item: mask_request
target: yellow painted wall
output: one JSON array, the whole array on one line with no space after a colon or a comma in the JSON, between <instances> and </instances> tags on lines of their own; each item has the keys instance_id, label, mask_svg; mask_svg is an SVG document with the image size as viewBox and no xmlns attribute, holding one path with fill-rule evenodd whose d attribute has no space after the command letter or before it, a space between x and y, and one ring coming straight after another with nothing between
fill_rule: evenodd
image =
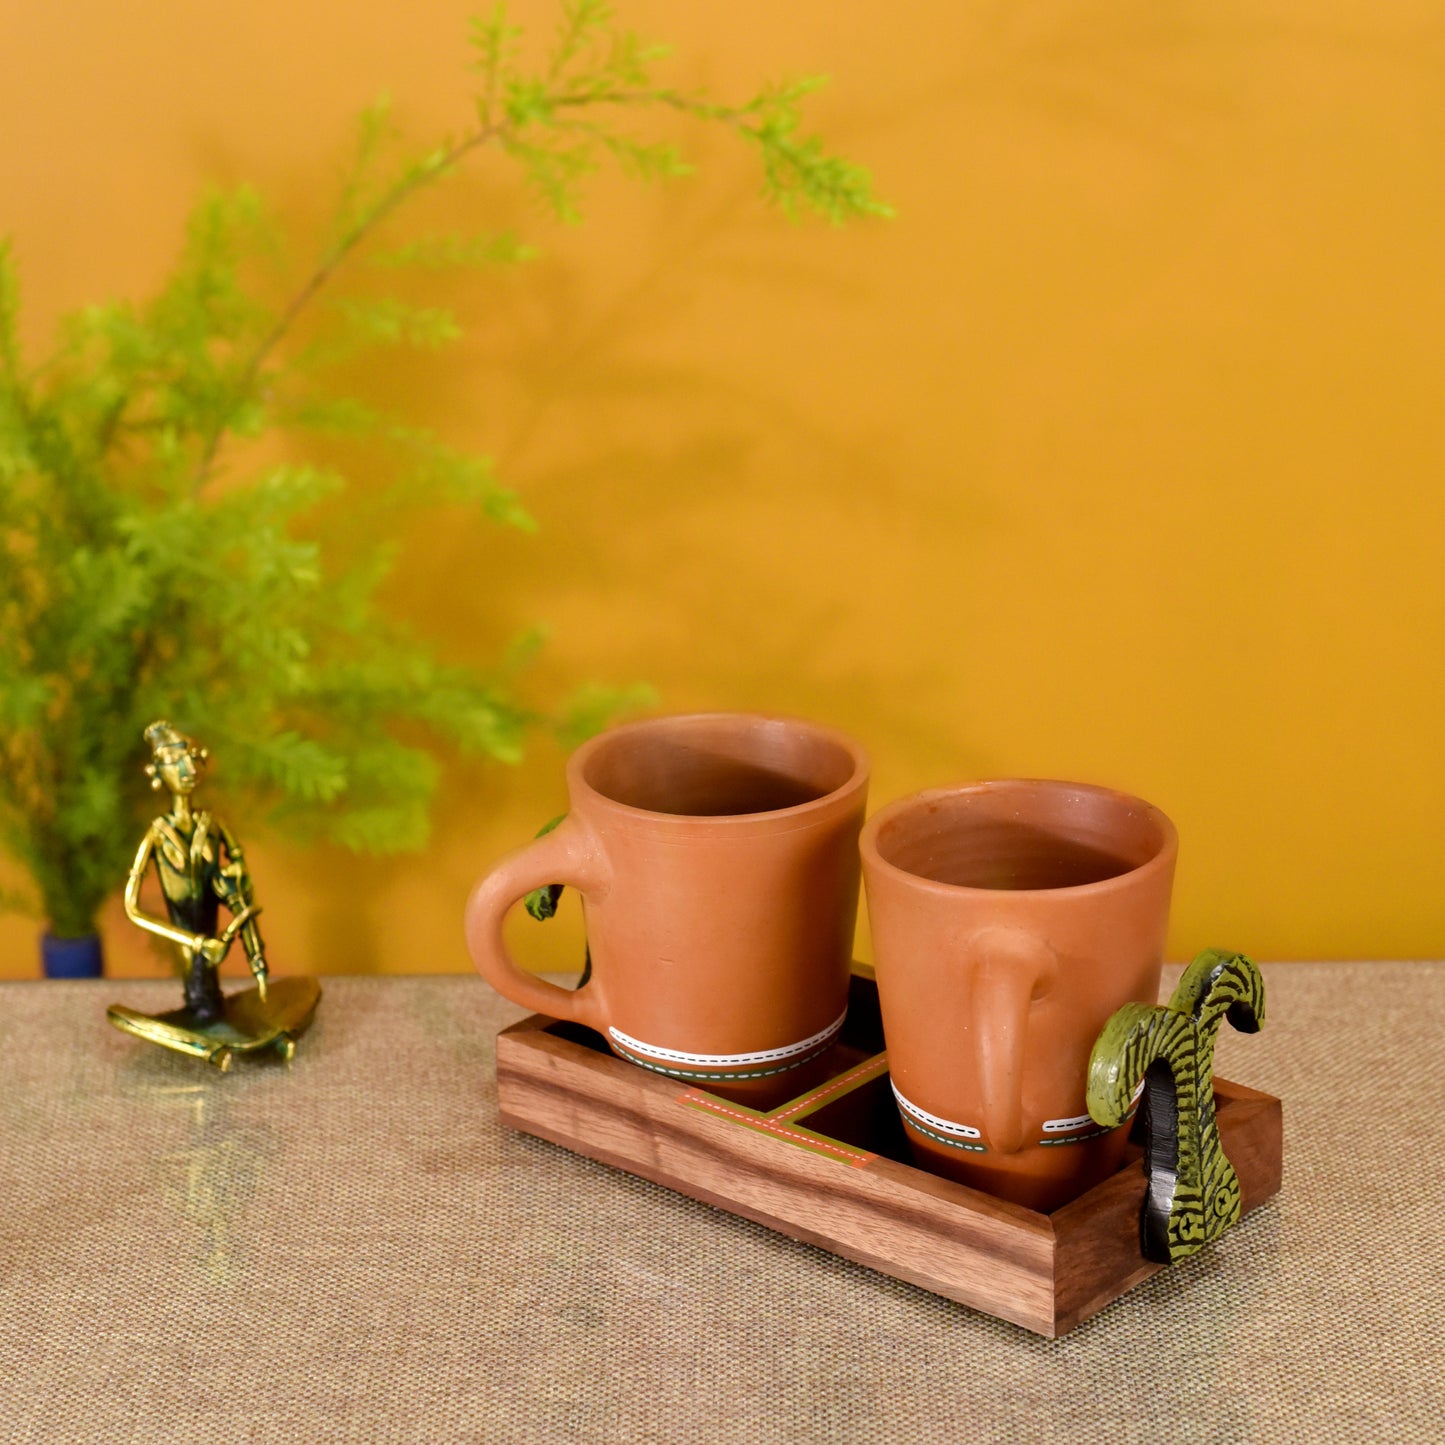
<instances>
[{"instance_id":1,"label":"yellow painted wall","mask_svg":"<svg viewBox=\"0 0 1445 1445\"><path fill-rule=\"evenodd\" d=\"M855 732L875 756L875 802L939 781L1015 773L1100 780L1149 796L1176 818L1183 838L1172 952L1223 942L1271 959L1445 955L1439 858L1445 795L1441 556L1445 459L1445 16L1437 4L1357 1L917 0L905 7L823 0L695 6L628 0L626 17L676 46L675 76L738 96L760 77L822 70L835 78L814 112L831 139L873 169L899 220L841 231L789 225L757 204L750 160L717 137L691 136L698 176L658 194L604 181L580 232L526 222L547 258L464 299L470 339L446 355L373 368L370 384L460 442L493 452L543 526L534 540L446 519L422 536L394 596L456 656L483 660L527 621L555 627L537 691L578 679L651 680L668 709L749 708L813 715ZM108 294L144 295L172 254L187 205L204 179L256 182L299 222L313 215L358 106L389 87L418 137L466 123L462 0L350 5L334 0L9 0L0 12L0 230L14 237L37 344L60 311ZM541 743L520 770L454 766L429 856L385 864L265 845L252 850L278 970L461 970L460 909L475 872L562 807L559 752ZM480 169L435 204L437 216L519 219L516 194ZM580 951L576 917L526 939L532 961L565 967ZM33 971L33 922L0 921L0 974ZM116 968L139 973L161 966L118 917L107 928ZM551 5L529 0L514 11L550 25Z\"/></svg>"}]
</instances>

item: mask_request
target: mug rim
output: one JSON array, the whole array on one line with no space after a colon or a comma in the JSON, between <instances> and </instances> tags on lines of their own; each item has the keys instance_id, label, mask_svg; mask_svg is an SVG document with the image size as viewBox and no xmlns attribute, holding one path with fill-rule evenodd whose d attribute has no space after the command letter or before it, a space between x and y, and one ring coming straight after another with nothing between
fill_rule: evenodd
<instances>
[{"instance_id":1,"label":"mug rim","mask_svg":"<svg viewBox=\"0 0 1445 1445\"><path fill-rule=\"evenodd\" d=\"M918 888L944 896L979 898L1071 897L1103 894L1132 884L1143 874L1172 867L1177 859L1178 831L1171 819L1155 805L1135 795L1103 785L1048 778L1008 777L975 781L921 790L891 801L866 820L858 841L863 862ZM884 825L930 802L1005 787L1023 787L1032 790L1065 790L1106 798L1144 810L1158 823L1161 833L1160 845L1147 859L1131 868L1091 882L1039 888L1002 889L946 882L915 873L885 858L878 847L878 834Z\"/></svg>"},{"instance_id":2,"label":"mug rim","mask_svg":"<svg viewBox=\"0 0 1445 1445\"><path fill-rule=\"evenodd\" d=\"M704 826L709 828L772 825L793 821L803 826L821 814L852 798L868 785L871 761L861 745L848 734L829 725L790 715L719 710L703 712L664 714L637 719L613 726L593 736L573 751L566 764L566 780L570 794L619 817L666 826ZM783 808L749 812L714 814L673 813L643 808L619 801L598 790L586 778L586 769L598 752L622 738L679 727L721 722L754 726L761 724L781 725L804 732L839 747L852 763L849 775L841 784L816 798Z\"/></svg>"}]
</instances>

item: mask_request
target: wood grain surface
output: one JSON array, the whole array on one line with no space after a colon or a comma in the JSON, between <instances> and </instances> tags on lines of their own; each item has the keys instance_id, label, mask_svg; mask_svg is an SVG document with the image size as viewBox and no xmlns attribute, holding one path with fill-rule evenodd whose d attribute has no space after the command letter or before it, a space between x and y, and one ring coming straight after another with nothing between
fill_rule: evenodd
<instances>
[{"instance_id":1,"label":"wood grain surface","mask_svg":"<svg viewBox=\"0 0 1445 1445\"><path fill-rule=\"evenodd\" d=\"M1037 1213L914 1168L908 1157L884 1069L861 1067L857 1035L840 1046L832 1081L765 1115L708 1095L620 1060L589 1032L535 1014L504 1031L497 1039L499 1122L679 1191L691 1197L1051 1338L1060 1336L1160 1269L1140 1254L1139 1218L1146 1185L1136 1149L1119 1173L1050 1215ZM1245 1212L1261 1205L1281 1187L1282 1113L1279 1099L1218 1079L1214 1083L1223 1148L1240 1176Z\"/></svg>"}]
</instances>

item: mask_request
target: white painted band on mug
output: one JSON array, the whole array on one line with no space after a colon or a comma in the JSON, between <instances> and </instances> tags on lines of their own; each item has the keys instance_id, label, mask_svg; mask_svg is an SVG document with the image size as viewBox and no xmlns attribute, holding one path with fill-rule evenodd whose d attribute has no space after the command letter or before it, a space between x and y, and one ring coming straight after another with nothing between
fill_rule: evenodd
<instances>
[{"instance_id":1,"label":"white painted band on mug","mask_svg":"<svg viewBox=\"0 0 1445 1445\"><path fill-rule=\"evenodd\" d=\"M795 1043L767 1050L734 1054L703 1054L682 1052L644 1043L609 1025L608 1033L615 1042L629 1051L667 1063L716 1068L742 1067L785 1060L807 1052L825 1043L840 1030L846 1017L846 1011L822 1031Z\"/></svg>"},{"instance_id":2,"label":"white painted band on mug","mask_svg":"<svg viewBox=\"0 0 1445 1445\"><path fill-rule=\"evenodd\" d=\"M1047 1120L1041 1125L1043 1133L1064 1132L1087 1126L1092 1126L1095 1122L1089 1114L1067 1118ZM1137 1103L1144 1090L1144 1083L1142 1079L1131 1098L1131 1107Z\"/></svg>"},{"instance_id":3,"label":"white painted band on mug","mask_svg":"<svg viewBox=\"0 0 1445 1445\"><path fill-rule=\"evenodd\" d=\"M1068 1131L1090 1125L1094 1122L1089 1114L1069 1118L1047 1120L1041 1125L1044 1133Z\"/></svg>"},{"instance_id":4,"label":"white painted band on mug","mask_svg":"<svg viewBox=\"0 0 1445 1445\"><path fill-rule=\"evenodd\" d=\"M979 1129L947 1120L929 1113L911 1102L900 1092L896 1084L890 1080L895 1098L901 1108L908 1114L940 1132L967 1139L981 1139L981 1133Z\"/></svg>"}]
</instances>

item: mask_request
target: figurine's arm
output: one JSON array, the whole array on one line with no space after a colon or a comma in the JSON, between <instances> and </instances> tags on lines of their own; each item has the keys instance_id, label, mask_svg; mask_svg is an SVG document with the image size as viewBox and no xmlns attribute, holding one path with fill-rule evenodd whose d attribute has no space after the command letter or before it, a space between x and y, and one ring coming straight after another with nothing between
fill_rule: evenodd
<instances>
[{"instance_id":1,"label":"figurine's arm","mask_svg":"<svg viewBox=\"0 0 1445 1445\"><path fill-rule=\"evenodd\" d=\"M227 863L221 868L221 891L223 899L234 914L232 924L225 930L228 941L239 930L246 949L249 965L264 999L268 972L268 967L256 917L261 910L255 904L252 884L241 847L225 823L218 822L218 828L227 852Z\"/></svg>"},{"instance_id":2,"label":"figurine's arm","mask_svg":"<svg viewBox=\"0 0 1445 1445\"><path fill-rule=\"evenodd\" d=\"M139 908L139 896L146 868L154 850L156 836L153 826L147 832L138 850L128 876L124 894L124 906L127 917L135 924L190 951L203 953L210 963L218 963L225 955L230 942L205 937L177 927L170 923L145 913Z\"/></svg>"}]
</instances>

